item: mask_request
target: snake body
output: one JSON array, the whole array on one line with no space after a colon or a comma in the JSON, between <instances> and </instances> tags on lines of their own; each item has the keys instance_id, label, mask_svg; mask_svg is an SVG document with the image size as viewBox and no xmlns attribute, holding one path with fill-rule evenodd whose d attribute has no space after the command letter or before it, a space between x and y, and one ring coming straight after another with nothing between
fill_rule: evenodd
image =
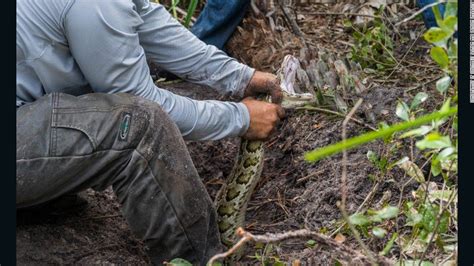
<instances>
[{"instance_id":1,"label":"snake body","mask_svg":"<svg viewBox=\"0 0 474 266\"><path fill-rule=\"evenodd\" d=\"M225 245L229 247L235 244L236 237L235 232L238 227L243 227L247 205L254 190L261 177L264 158L264 142L260 141L251 141L242 138L238 154L233 168L223 188L216 198L216 206L218 217L218 224L221 236L221 240ZM284 108L293 108L305 105L314 101L314 96L309 93L299 94L295 93L293 86L295 81L296 71L299 67L299 60L288 54L284 59L281 67L277 74L283 94L283 99L281 105Z\"/></svg>"}]
</instances>

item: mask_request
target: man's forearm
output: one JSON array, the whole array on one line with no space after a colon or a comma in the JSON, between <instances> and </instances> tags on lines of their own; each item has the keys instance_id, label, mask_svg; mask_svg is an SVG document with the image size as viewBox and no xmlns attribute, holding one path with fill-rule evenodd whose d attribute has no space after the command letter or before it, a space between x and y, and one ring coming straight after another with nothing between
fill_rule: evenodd
<instances>
[{"instance_id":1,"label":"man's forearm","mask_svg":"<svg viewBox=\"0 0 474 266\"><path fill-rule=\"evenodd\" d=\"M168 113L172 120L176 123L182 134L184 140L216 140L228 137L234 137L241 136L245 134L250 124L250 119L248 111L244 103L224 102L211 100L201 101L193 100L189 98L177 95L166 90L156 89L145 97L155 101L160 104L164 111Z\"/></svg>"},{"instance_id":2,"label":"man's forearm","mask_svg":"<svg viewBox=\"0 0 474 266\"><path fill-rule=\"evenodd\" d=\"M247 66L228 56L222 51L211 45L207 45L196 37L172 17L163 6L152 3L149 7L141 10L140 15L144 22L138 27L137 31L140 37L140 43L144 48L147 57L161 67L191 82L209 86L224 94L231 94L238 97L242 97L245 89L250 81L255 70Z\"/></svg>"}]
</instances>

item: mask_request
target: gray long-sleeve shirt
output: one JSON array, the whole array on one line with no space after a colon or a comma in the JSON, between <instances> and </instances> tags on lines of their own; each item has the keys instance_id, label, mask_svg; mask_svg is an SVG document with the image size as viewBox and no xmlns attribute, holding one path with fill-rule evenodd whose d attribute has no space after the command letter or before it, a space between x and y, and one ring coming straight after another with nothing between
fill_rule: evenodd
<instances>
[{"instance_id":1,"label":"gray long-sleeve shirt","mask_svg":"<svg viewBox=\"0 0 474 266\"><path fill-rule=\"evenodd\" d=\"M149 70L146 60L149 59L161 67L191 82L210 86L225 94L241 96L254 73L253 69L229 57L215 47L205 44L183 27L160 5L151 3L147 0L17 0L17 77L16 98L17 106L34 101L45 94L58 91L76 95L87 93L91 89L95 92L111 93L124 92L144 97L158 103L170 116L177 125L185 139L193 140L217 139L242 135L248 129L250 117L245 105L241 103L213 101L198 101L176 95L155 86L149 74Z\"/></svg>"}]
</instances>

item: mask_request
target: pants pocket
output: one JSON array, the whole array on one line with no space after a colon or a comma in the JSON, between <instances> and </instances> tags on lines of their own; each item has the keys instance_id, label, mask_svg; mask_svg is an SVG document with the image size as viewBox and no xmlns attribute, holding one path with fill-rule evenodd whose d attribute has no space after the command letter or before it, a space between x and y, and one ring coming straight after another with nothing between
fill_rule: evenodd
<instances>
[{"instance_id":1,"label":"pants pocket","mask_svg":"<svg viewBox=\"0 0 474 266\"><path fill-rule=\"evenodd\" d=\"M81 98L76 98L75 105L71 104L72 108L54 108L52 113L51 126L50 156L63 156L86 155L97 151L108 150L123 150L137 147L148 126L147 112L141 108L134 105L113 104L99 105L92 106L85 104L77 103L77 100L81 101ZM61 106L65 106L63 101L70 97L62 97L63 102ZM114 99L113 95L107 99Z\"/></svg>"}]
</instances>

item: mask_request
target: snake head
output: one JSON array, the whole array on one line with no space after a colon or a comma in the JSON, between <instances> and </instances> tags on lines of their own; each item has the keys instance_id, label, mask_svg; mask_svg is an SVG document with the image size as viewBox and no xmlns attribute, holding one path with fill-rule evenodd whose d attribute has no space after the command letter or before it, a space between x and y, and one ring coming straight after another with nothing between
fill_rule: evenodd
<instances>
[{"instance_id":1,"label":"snake head","mask_svg":"<svg viewBox=\"0 0 474 266\"><path fill-rule=\"evenodd\" d=\"M277 73L277 77L279 78L280 82L280 87L283 93L283 98L281 106L285 108L291 108L300 107L317 101L312 93L296 93L294 86L296 82L296 78L297 70L301 68L299 60L295 57L291 55L285 55L284 59L281 67Z\"/></svg>"},{"instance_id":2,"label":"snake head","mask_svg":"<svg viewBox=\"0 0 474 266\"><path fill-rule=\"evenodd\" d=\"M297 69L301 67L298 59L295 57L291 55L286 55L283 60L282 65L279 71L278 71L277 75L280 80L280 86L283 92L285 92L288 94L293 95L291 94L296 94L294 87L294 85L296 81L296 75Z\"/></svg>"}]
</instances>

